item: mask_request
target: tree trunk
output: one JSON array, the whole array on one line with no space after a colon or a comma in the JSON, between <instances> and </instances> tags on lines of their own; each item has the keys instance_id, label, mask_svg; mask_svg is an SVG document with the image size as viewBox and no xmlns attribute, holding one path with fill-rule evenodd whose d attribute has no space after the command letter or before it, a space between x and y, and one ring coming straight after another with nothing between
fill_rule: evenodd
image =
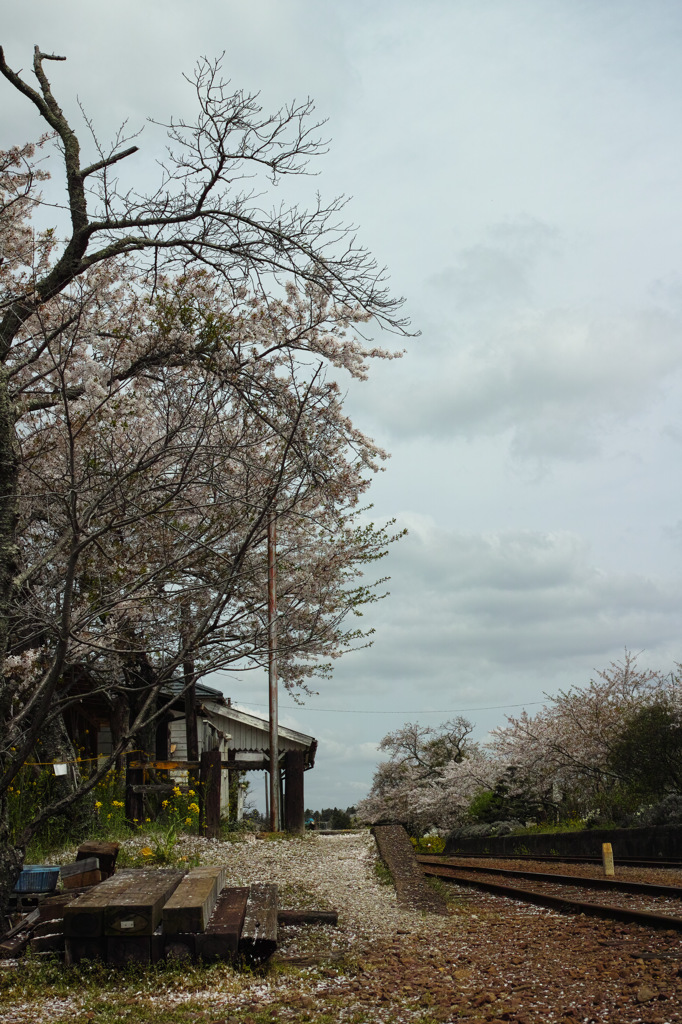
<instances>
[{"instance_id":1,"label":"tree trunk","mask_svg":"<svg viewBox=\"0 0 682 1024\"><path fill-rule=\"evenodd\" d=\"M12 404L9 397L5 372L0 372L0 668L0 729L3 735L7 735L11 711L12 690L4 673L4 661L7 651L14 584L16 575L18 554L16 542L18 470L18 460ZM13 845L10 835L7 791L0 794L0 920L4 926L8 902L23 864L24 850ZM0 763L0 774L6 765Z\"/></svg>"},{"instance_id":2,"label":"tree trunk","mask_svg":"<svg viewBox=\"0 0 682 1024\"><path fill-rule=\"evenodd\" d=\"M76 751L68 734L62 713L58 712L41 731L38 760L45 765L51 763L67 763L67 774L62 776L54 776L53 789L57 800L61 800L68 796L75 798L82 780L82 774L76 759ZM95 797L89 793L85 798L78 800L61 813L71 824L71 828L85 827L91 819L91 810Z\"/></svg>"},{"instance_id":3,"label":"tree trunk","mask_svg":"<svg viewBox=\"0 0 682 1024\"><path fill-rule=\"evenodd\" d=\"M18 551L16 541L18 475L18 458L13 411L8 391L5 372L0 372L0 664L4 662L7 651L14 585L17 569ZM5 724L10 713L11 696L3 673L0 684L0 728L5 732Z\"/></svg>"},{"instance_id":4,"label":"tree trunk","mask_svg":"<svg viewBox=\"0 0 682 1024\"><path fill-rule=\"evenodd\" d=\"M10 899L24 862L25 849L14 845L10 837L8 808L6 798L0 799L0 928L3 934L9 926L7 912Z\"/></svg>"},{"instance_id":5,"label":"tree trunk","mask_svg":"<svg viewBox=\"0 0 682 1024\"><path fill-rule=\"evenodd\" d=\"M127 695L123 692L116 696L113 703L111 719L112 741L113 746L116 747L123 736L127 733L130 723L130 703ZM125 765L125 756L122 752L116 759L116 770L119 774L123 772Z\"/></svg>"}]
</instances>

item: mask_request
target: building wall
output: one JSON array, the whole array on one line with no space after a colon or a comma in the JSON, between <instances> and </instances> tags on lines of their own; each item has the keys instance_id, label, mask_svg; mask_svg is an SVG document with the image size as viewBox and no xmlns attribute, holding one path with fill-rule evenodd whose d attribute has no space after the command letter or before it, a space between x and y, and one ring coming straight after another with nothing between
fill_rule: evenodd
<instances>
[{"instance_id":1,"label":"building wall","mask_svg":"<svg viewBox=\"0 0 682 1024\"><path fill-rule=\"evenodd\" d=\"M198 719L198 729L199 751L218 749L221 753L222 759L227 760L229 750L254 751L267 751L269 747L269 736L266 722L262 728L255 727L229 717L229 710L219 705L212 706L206 702L204 708ZM172 721L170 725L170 736L169 757L173 760L187 760L187 751L185 722L184 717ZM280 753L285 750L307 750L310 744L280 735L278 744ZM229 809L229 779L227 771L223 771L221 778L221 813L227 814ZM180 785L186 784L188 772L171 772L174 780Z\"/></svg>"},{"instance_id":2,"label":"building wall","mask_svg":"<svg viewBox=\"0 0 682 1024\"><path fill-rule=\"evenodd\" d=\"M170 745L169 752L171 760L187 760L187 750L185 722L184 718L175 720L170 723ZM199 740L199 751L214 749L219 749L223 759L227 759L228 740L222 740L205 724L200 719L198 724ZM222 814L227 814L229 810L229 786L228 773L224 770L221 774L221 790L220 805ZM179 785L188 785L188 771L175 771L170 773L174 782Z\"/></svg>"}]
</instances>

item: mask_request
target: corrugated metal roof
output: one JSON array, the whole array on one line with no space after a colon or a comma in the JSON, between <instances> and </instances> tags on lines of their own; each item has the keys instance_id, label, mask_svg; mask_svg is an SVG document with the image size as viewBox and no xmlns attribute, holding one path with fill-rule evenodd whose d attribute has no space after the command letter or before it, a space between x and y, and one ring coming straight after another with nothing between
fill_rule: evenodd
<instances>
[{"instance_id":1,"label":"corrugated metal roof","mask_svg":"<svg viewBox=\"0 0 682 1024\"><path fill-rule=\"evenodd\" d=\"M240 723L254 729L268 733L269 727L268 720L247 712L239 710L232 705L228 706L223 702L217 707L210 707L214 700L206 700L207 709L220 718ZM278 732L279 736L309 746L314 742L314 737L288 728L279 723Z\"/></svg>"}]
</instances>

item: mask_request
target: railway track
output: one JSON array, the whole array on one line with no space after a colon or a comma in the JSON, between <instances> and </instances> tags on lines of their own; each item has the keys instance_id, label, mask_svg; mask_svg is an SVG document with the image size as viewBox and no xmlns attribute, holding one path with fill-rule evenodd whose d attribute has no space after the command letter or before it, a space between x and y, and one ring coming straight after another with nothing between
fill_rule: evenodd
<instances>
[{"instance_id":1,"label":"railway track","mask_svg":"<svg viewBox=\"0 0 682 1024\"><path fill-rule=\"evenodd\" d=\"M603 878L586 878L581 876L476 865L464 865L444 856L418 856L418 860L425 873L461 885L471 886L502 896L549 907L554 909L654 927L682 931L682 891L680 887ZM601 903L598 898L589 898L591 893L609 891L609 903Z\"/></svg>"},{"instance_id":2,"label":"railway track","mask_svg":"<svg viewBox=\"0 0 682 1024\"><path fill-rule=\"evenodd\" d=\"M500 860L504 859L521 861L588 864L601 864L603 859L598 855L571 855L563 856L552 854L523 854L515 853L502 855L498 853L482 853L472 854L460 853L458 854L448 854L448 860L455 861L461 859L471 860L488 859ZM613 857L617 866L652 868L682 868L682 858L675 859L667 858L643 858Z\"/></svg>"}]
</instances>

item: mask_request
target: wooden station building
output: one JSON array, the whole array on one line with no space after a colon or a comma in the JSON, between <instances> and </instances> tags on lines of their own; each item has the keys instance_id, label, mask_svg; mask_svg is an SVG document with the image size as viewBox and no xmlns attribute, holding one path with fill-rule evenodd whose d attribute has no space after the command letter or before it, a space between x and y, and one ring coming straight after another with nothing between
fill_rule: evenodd
<instances>
[{"instance_id":1,"label":"wooden station building","mask_svg":"<svg viewBox=\"0 0 682 1024\"><path fill-rule=\"evenodd\" d=\"M195 707L199 756L209 751L219 751L222 765L220 792L220 812L227 815L230 809L230 790L234 791L234 772L270 772L269 727L267 719L238 709L216 689L197 681L195 688ZM282 816L280 826L288 831L304 831L304 772L314 767L317 744L316 738L279 725L278 762ZM156 730L155 750L147 750L146 755L150 760L187 762L187 728L182 681L175 680L159 695L167 709ZM88 757L106 756L112 752L112 722L106 706L91 700L84 693L83 700L72 709L67 726L70 735ZM243 808L243 789L238 790L236 816L240 819ZM174 772L170 774L180 783L186 781L186 773Z\"/></svg>"},{"instance_id":2,"label":"wooden station building","mask_svg":"<svg viewBox=\"0 0 682 1024\"><path fill-rule=\"evenodd\" d=\"M201 684L196 684L199 751L220 750L224 764L228 761L229 767L221 779L221 808L226 814L229 804L229 771L234 770L239 772L270 771L269 724L266 719L238 709L218 691ZM285 727L279 724L278 757L282 815L281 827L289 831L304 831L304 773L314 767L317 742L313 737ZM184 760L186 756L186 724L183 712L171 721L169 727L169 754L172 759ZM241 817L242 806L238 804L237 817Z\"/></svg>"}]
</instances>

